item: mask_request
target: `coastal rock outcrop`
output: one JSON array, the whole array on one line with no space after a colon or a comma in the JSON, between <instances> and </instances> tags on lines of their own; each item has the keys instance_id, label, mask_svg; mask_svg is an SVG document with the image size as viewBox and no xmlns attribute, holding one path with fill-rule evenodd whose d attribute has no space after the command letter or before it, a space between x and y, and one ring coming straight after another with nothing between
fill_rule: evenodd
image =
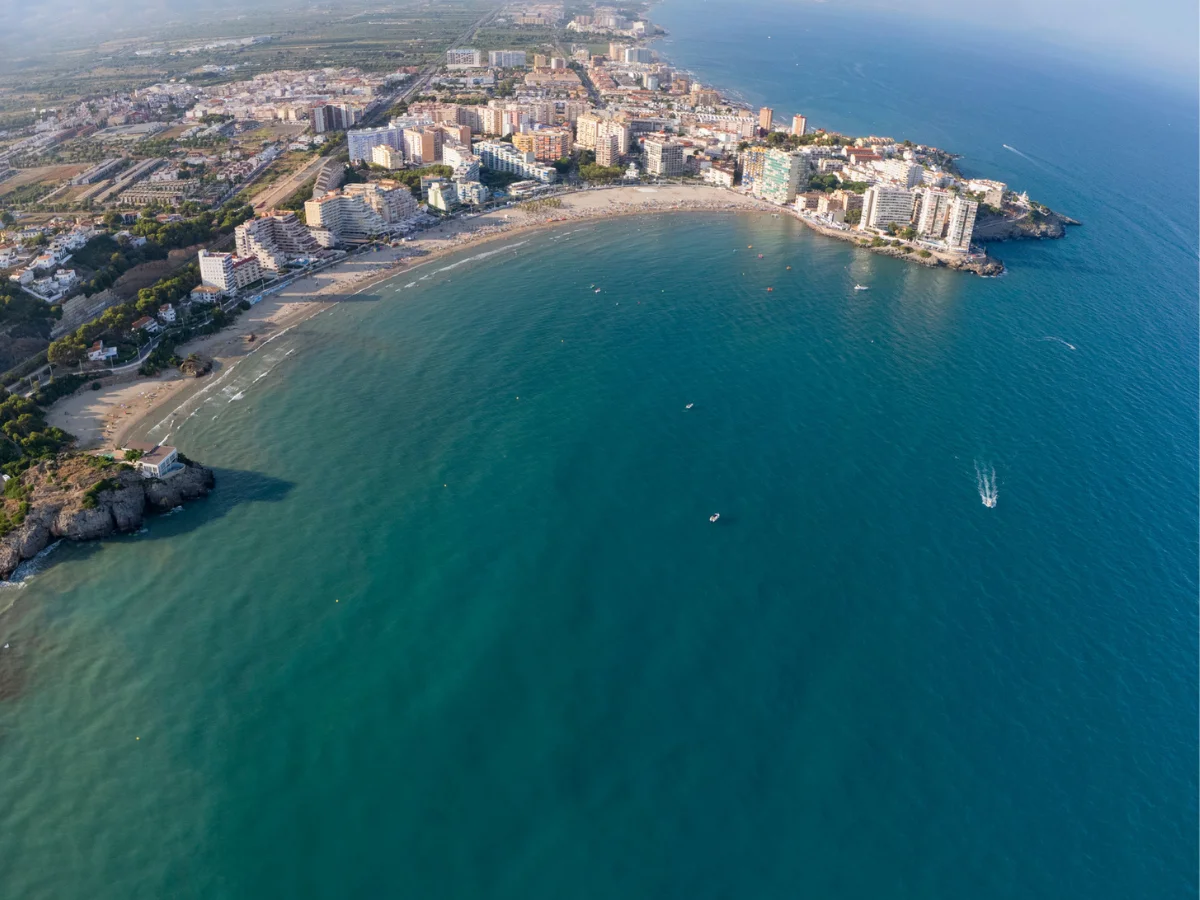
<instances>
[{"instance_id":1,"label":"coastal rock outcrop","mask_svg":"<svg viewBox=\"0 0 1200 900\"><path fill-rule=\"evenodd\" d=\"M67 453L36 464L5 484L0 524L0 578L7 579L22 561L34 557L56 539L93 540L140 528L147 513L166 511L210 493L216 481L211 470L190 461L183 461L183 467L162 479L145 478L128 465L77 453Z\"/></svg>"},{"instance_id":2,"label":"coastal rock outcrop","mask_svg":"<svg viewBox=\"0 0 1200 900\"><path fill-rule=\"evenodd\" d=\"M1004 213L983 212L982 208L975 222L973 238L977 243L1035 239L1059 239L1064 237L1068 226L1078 226L1082 223L1071 218L1049 210L1027 210L1017 216L1007 209Z\"/></svg>"}]
</instances>

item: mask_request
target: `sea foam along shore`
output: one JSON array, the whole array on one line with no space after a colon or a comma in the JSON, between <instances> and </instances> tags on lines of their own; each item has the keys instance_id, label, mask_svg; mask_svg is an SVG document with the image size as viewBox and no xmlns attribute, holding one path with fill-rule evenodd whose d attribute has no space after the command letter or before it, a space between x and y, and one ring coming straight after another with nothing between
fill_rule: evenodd
<instances>
[{"instance_id":1,"label":"sea foam along shore","mask_svg":"<svg viewBox=\"0 0 1200 900\"><path fill-rule=\"evenodd\" d=\"M376 282L464 249L520 233L588 219L677 211L753 211L780 214L781 208L749 196L707 185L658 185L599 188L555 195L562 205L515 206L448 220L398 247L353 255L336 265L267 296L226 329L179 347L179 354L197 353L215 359L214 373L200 379L186 378L176 371L154 378L126 377L103 385L99 391L82 390L57 402L48 411L48 421L76 436L80 448L119 446L130 439L163 440L169 434L173 413L196 395L213 389L242 359L301 322L371 287Z\"/></svg>"}]
</instances>

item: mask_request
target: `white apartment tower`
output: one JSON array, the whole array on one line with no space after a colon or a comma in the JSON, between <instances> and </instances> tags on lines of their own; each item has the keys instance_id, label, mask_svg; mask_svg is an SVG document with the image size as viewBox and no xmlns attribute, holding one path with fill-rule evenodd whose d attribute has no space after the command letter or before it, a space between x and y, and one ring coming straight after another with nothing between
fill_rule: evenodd
<instances>
[{"instance_id":1,"label":"white apartment tower","mask_svg":"<svg viewBox=\"0 0 1200 900\"><path fill-rule=\"evenodd\" d=\"M199 266L202 284L215 287L228 294L234 295L243 287L256 281L263 277L263 270L255 256L239 257L229 253L213 253L202 249L198 255Z\"/></svg>"},{"instance_id":2,"label":"white apartment tower","mask_svg":"<svg viewBox=\"0 0 1200 900\"><path fill-rule=\"evenodd\" d=\"M921 192L921 203L917 226L918 234L924 237L940 240L943 235L953 196L947 191L929 189Z\"/></svg>"},{"instance_id":3,"label":"white apartment tower","mask_svg":"<svg viewBox=\"0 0 1200 900\"><path fill-rule=\"evenodd\" d=\"M644 142L646 158L646 170L648 174L666 177L677 177L682 175L684 170L683 145L660 139L648 138Z\"/></svg>"},{"instance_id":4,"label":"white apartment tower","mask_svg":"<svg viewBox=\"0 0 1200 900\"><path fill-rule=\"evenodd\" d=\"M888 224L907 225L911 223L914 203L914 192L901 188L876 185L867 189L864 195L862 216L859 230L886 228Z\"/></svg>"},{"instance_id":5,"label":"white apartment tower","mask_svg":"<svg viewBox=\"0 0 1200 900\"><path fill-rule=\"evenodd\" d=\"M501 50L499 51L490 51L488 61L489 66L505 68L514 67L522 67L527 65L527 56L526 51L510 50Z\"/></svg>"},{"instance_id":6,"label":"white apartment tower","mask_svg":"<svg viewBox=\"0 0 1200 900\"><path fill-rule=\"evenodd\" d=\"M597 140L595 152L597 165L609 167L618 165L620 159L619 142L616 134L610 133L603 138Z\"/></svg>"},{"instance_id":7,"label":"white apartment tower","mask_svg":"<svg viewBox=\"0 0 1200 900\"><path fill-rule=\"evenodd\" d=\"M964 252L969 251L976 216L979 203L956 196L950 206L945 241L948 248L955 251Z\"/></svg>"},{"instance_id":8,"label":"white apartment tower","mask_svg":"<svg viewBox=\"0 0 1200 900\"><path fill-rule=\"evenodd\" d=\"M446 60L448 66L482 67L483 63L483 58L481 50L470 48L455 48L446 51Z\"/></svg>"}]
</instances>

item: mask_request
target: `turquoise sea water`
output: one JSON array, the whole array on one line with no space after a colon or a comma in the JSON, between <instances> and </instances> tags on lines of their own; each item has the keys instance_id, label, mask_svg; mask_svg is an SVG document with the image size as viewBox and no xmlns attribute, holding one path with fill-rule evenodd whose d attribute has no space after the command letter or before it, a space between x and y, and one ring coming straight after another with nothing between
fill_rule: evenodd
<instances>
[{"instance_id":1,"label":"turquoise sea water","mask_svg":"<svg viewBox=\"0 0 1200 900\"><path fill-rule=\"evenodd\" d=\"M1195 114L1174 98L1038 72L1037 90L982 77L934 109L815 65L767 90L748 74L752 42L664 5L681 65L728 59L718 80L780 107L820 108L829 125L909 134L966 152L968 162L1087 222L1063 242L1002 247L1008 275L988 281L871 256L772 216L680 214L596 222L489 246L389 282L279 338L233 371L171 440L218 470L217 493L127 539L58 550L24 588L0 591L0 731L0 886L7 897L1184 897L1196 893L1196 375ZM1086 155L1088 129L1107 115L1162 141L1168 129L1191 128L1179 167L1122 180L1142 146ZM829 52L863 45L883 24L819 21ZM909 71L929 55L916 35L884 62ZM997 506L982 505L976 473L996 473ZM749 20L775 37L813 23Z\"/></svg>"}]
</instances>

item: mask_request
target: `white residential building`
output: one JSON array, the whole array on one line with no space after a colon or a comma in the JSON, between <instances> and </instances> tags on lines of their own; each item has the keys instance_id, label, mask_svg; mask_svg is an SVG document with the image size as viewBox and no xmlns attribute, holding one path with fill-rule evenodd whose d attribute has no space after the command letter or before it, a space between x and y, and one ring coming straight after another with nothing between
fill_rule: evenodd
<instances>
[{"instance_id":1,"label":"white residential building","mask_svg":"<svg viewBox=\"0 0 1200 900\"><path fill-rule=\"evenodd\" d=\"M199 265L202 284L213 286L230 295L236 294L240 289L259 280L264 277L264 272L257 258L253 256L241 257L231 253L217 253L201 250L199 254Z\"/></svg>"},{"instance_id":2,"label":"white residential building","mask_svg":"<svg viewBox=\"0 0 1200 900\"><path fill-rule=\"evenodd\" d=\"M475 149L483 167L497 171L518 175L525 179L535 180L546 184L555 182L558 172L552 167L539 164L533 154L522 152L509 143L485 141L475 145Z\"/></svg>"},{"instance_id":3,"label":"white residential building","mask_svg":"<svg viewBox=\"0 0 1200 900\"><path fill-rule=\"evenodd\" d=\"M373 148L381 144L403 151L404 129L433 123L427 117L407 116L392 119L386 127L350 130L346 133L349 158L351 163L371 161Z\"/></svg>"},{"instance_id":4,"label":"white residential building","mask_svg":"<svg viewBox=\"0 0 1200 900\"><path fill-rule=\"evenodd\" d=\"M390 170L395 170L403 168L405 163L403 152L386 144L380 144L373 147L371 153L371 163Z\"/></svg>"},{"instance_id":5,"label":"white residential building","mask_svg":"<svg viewBox=\"0 0 1200 900\"><path fill-rule=\"evenodd\" d=\"M864 195L862 216L859 230L886 228L889 224L906 225L911 224L915 194L907 189L878 185L874 185L867 189Z\"/></svg>"},{"instance_id":6,"label":"white residential building","mask_svg":"<svg viewBox=\"0 0 1200 900\"><path fill-rule=\"evenodd\" d=\"M647 138L644 142L646 161L646 170L648 174L663 177L678 177L684 173L683 145L663 139Z\"/></svg>"},{"instance_id":7,"label":"white residential building","mask_svg":"<svg viewBox=\"0 0 1200 900\"><path fill-rule=\"evenodd\" d=\"M119 348L113 347L106 347L102 341L97 341L88 349L87 356L90 361L97 362L101 362L116 357Z\"/></svg>"},{"instance_id":8,"label":"white residential building","mask_svg":"<svg viewBox=\"0 0 1200 900\"><path fill-rule=\"evenodd\" d=\"M969 251L978 207L978 203L961 197L955 197L951 204L948 216L945 243L948 248L955 251L964 252Z\"/></svg>"},{"instance_id":9,"label":"white residential building","mask_svg":"<svg viewBox=\"0 0 1200 900\"><path fill-rule=\"evenodd\" d=\"M483 66L483 56L481 50L470 48L455 48L446 51L446 66L473 67L479 67Z\"/></svg>"},{"instance_id":10,"label":"white residential building","mask_svg":"<svg viewBox=\"0 0 1200 900\"><path fill-rule=\"evenodd\" d=\"M522 67L527 65L527 58L526 51L510 50L502 50L498 51L490 51L488 57L488 63L490 66L503 68L516 67Z\"/></svg>"},{"instance_id":11,"label":"white residential building","mask_svg":"<svg viewBox=\"0 0 1200 900\"><path fill-rule=\"evenodd\" d=\"M487 202L489 195L488 189L478 180L456 180L455 185L459 201L465 205L477 206Z\"/></svg>"},{"instance_id":12,"label":"white residential building","mask_svg":"<svg viewBox=\"0 0 1200 900\"><path fill-rule=\"evenodd\" d=\"M348 197L360 199L373 209L387 225L398 224L416 215L419 211L417 202L409 188L402 183L388 180L378 182L346 185L342 191Z\"/></svg>"},{"instance_id":13,"label":"white residential building","mask_svg":"<svg viewBox=\"0 0 1200 900\"><path fill-rule=\"evenodd\" d=\"M438 210L444 213L448 213L458 206L459 201L455 185L451 182L441 179L430 184L428 194L428 204L430 208Z\"/></svg>"},{"instance_id":14,"label":"white residential building","mask_svg":"<svg viewBox=\"0 0 1200 900\"><path fill-rule=\"evenodd\" d=\"M1003 182L987 179L970 179L966 185L966 189L971 192L982 193L987 204L998 208L1002 206L1004 193L1007 189L1007 185Z\"/></svg>"},{"instance_id":15,"label":"white residential building","mask_svg":"<svg viewBox=\"0 0 1200 900\"><path fill-rule=\"evenodd\" d=\"M647 64L654 62L654 53L650 48L638 47L631 47L624 50L624 63L629 64Z\"/></svg>"},{"instance_id":16,"label":"white residential building","mask_svg":"<svg viewBox=\"0 0 1200 900\"><path fill-rule=\"evenodd\" d=\"M235 228L235 246L238 257L256 257L263 268L277 272L290 259L318 254L322 248L293 212L279 212L249 220Z\"/></svg>"},{"instance_id":17,"label":"white residential building","mask_svg":"<svg viewBox=\"0 0 1200 900\"><path fill-rule=\"evenodd\" d=\"M727 188L733 188L735 174L734 170L713 165L708 168L703 170L702 175L703 180L708 183Z\"/></svg>"},{"instance_id":18,"label":"white residential building","mask_svg":"<svg viewBox=\"0 0 1200 900\"><path fill-rule=\"evenodd\" d=\"M901 184L906 188L910 189L922 183L923 167L912 162L901 159L889 159L874 164L876 168L885 179Z\"/></svg>"},{"instance_id":19,"label":"white residential building","mask_svg":"<svg viewBox=\"0 0 1200 900\"><path fill-rule=\"evenodd\" d=\"M917 220L917 231L920 236L940 240L945 232L946 224L953 197L949 192L940 190L928 189L920 192L920 210Z\"/></svg>"},{"instance_id":20,"label":"white residential building","mask_svg":"<svg viewBox=\"0 0 1200 900\"><path fill-rule=\"evenodd\" d=\"M455 180L478 181L480 176L480 160L466 145L450 143L445 143L442 150L442 163L453 170Z\"/></svg>"}]
</instances>

